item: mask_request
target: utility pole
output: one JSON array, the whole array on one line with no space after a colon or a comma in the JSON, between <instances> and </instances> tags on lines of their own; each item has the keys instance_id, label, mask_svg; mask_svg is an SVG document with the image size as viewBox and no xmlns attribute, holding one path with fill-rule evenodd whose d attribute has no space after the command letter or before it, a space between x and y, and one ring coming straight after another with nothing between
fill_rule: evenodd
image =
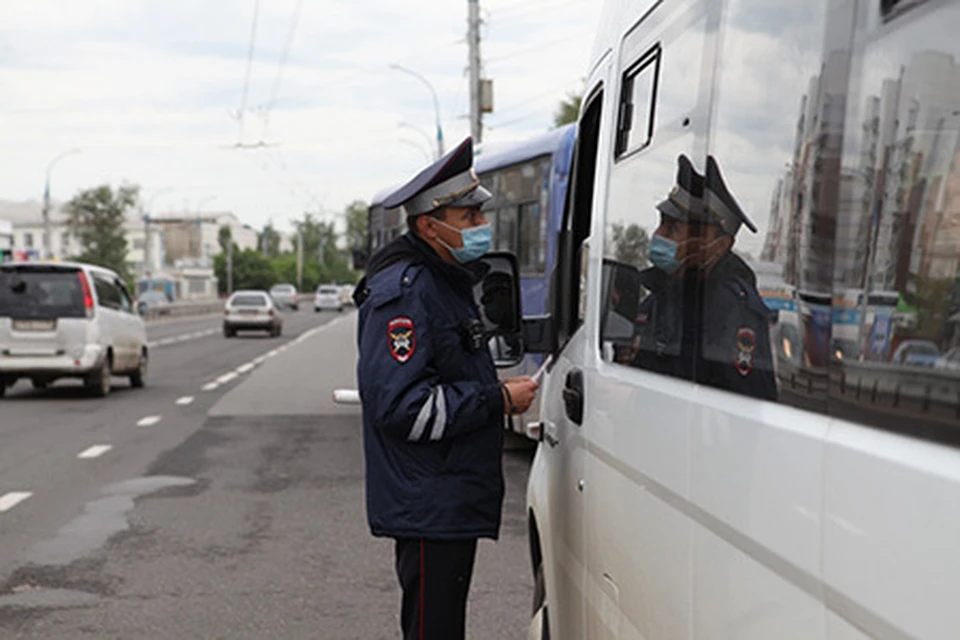
<instances>
[{"instance_id":1,"label":"utility pole","mask_svg":"<svg viewBox=\"0 0 960 640\"><path fill-rule=\"evenodd\" d=\"M482 142L481 74L479 0L468 0L468 34L467 39L469 50L470 121L471 135L475 144Z\"/></svg>"},{"instance_id":2,"label":"utility pole","mask_svg":"<svg viewBox=\"0 0 960 640\"><path fill-rule=\"evenodd\" d=\"M42 212L42 216L44 228L43 237L43 259L49 260L53 257L51 249L52 245L52 233L50 215L50 188L51 174L56 164L62 159L70 155L80 153L79 149L74 148L63 152L57 156L49 163L46 174L43 196Z\"/></svg>"}]
</instances>

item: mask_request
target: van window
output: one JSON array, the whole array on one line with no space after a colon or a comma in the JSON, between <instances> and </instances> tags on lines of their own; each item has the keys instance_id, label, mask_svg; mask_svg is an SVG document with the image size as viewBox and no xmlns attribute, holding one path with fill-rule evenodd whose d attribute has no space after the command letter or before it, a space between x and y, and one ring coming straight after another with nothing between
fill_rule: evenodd
<instances>
[{"instance_id":1,"label":"van window","mask_svg":"<svg viewBox=\"0 0 960 640\"><path fill-rule=\"evenodd\" d=\"M845 351L829 353L828 407L832 415L902 433L960 445L960 373L947 354L960 344L960 89L960 40L946 26L960 19L960 5L941 3L935 11L914 10L920 2L880 2L886 18L854 53L865 72L852 78L846 110L842 163L826 164L825 178L839 186L833 230L835 251L831 274L834 290L852 289L867 293L859 304L832 310L832 338L851 342ZM824 118L835 114L826 99L819 100ZM809 95L816 96L817 85L810 83ZM801 252L813 242L803 238ZM800 269L796 277L804 277L808 270ZM872 17L879 21L875 3Z\"/></svg>"},{"instance_id":2,"label":"van window","mask_svg":"<svg viewBox=\"0 0 960 640\"><path fill-rule=\"evenodd\" d=\"M600 331L601 355L606 361L689 380L694 379L694 365L700 324L697 275L684 269L699 230L706 135L709 116L710 81L702 72L712 66L705 64L706 18L702 4L680 13L655 13L625 39L622 49L621 119L626 119L629 130L621 122L620 153L612 167L603 248ZM651 253L658 253L666 260L651 262ZM633 116L623 115L626 108L632 109Z\"/></svg>"},{"instance_id":3,"label":"van window","mask_svg":"<svg viewBox=\"0 0 960 640\"><path fill-rule=\"evenodd\" d=\"M655 98L660 65L661 49L657 44L653 49L623 74L620 105L618 117L617 142L616 153L618 157L644 147L649 143L653 133Z\"/></svg>"},{"instance_id":4,"label":"van window","mask_svg":"<svg viewBox=\"0 0 960 640\"><path fill-rule=\"evenodd\" d=\"M0 317L29 319L86 318L82 288L77 271L60 269L55 270L4 268L0 268Z\"/></svg>"}]
</instances>

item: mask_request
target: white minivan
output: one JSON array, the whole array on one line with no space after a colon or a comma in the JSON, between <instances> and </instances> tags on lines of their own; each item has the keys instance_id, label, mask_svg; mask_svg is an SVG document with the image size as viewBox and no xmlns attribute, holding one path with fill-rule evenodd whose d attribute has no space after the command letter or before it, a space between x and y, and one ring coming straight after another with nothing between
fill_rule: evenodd
<instances>
[{"instance_id":1,"label":"white minivan","mask_svg":"<svg viewBox=\"0 0 960 640\"><path fill-rule=\"evenodd\" d=\"M960 101L960 2L944 0L611 0L606 3L588 71L549 316L525 320L526 347L554 357L541 389L541 422L530 429L540 440L528 484L528 517L536 589L530 638L650 640L960 639L960 371L890 361L907 340L927 340L942 354L960 345ZM717 255L741 265L732 303L721 309L709 303L713 262L684 262L719 247ZM735 215L739 207L752 222L707 243L711 215ZM766 290L750 273L760 261L780 271ZM669 241L677 223L701 234L692 246ZM869 301L874 291L896 292L894 305L882 308ZM836 306L843 291L864 291L856 305ZM853 336L838 354L831 335ZM754 324L732 321L750 307ZM675 368L649 365L670 356ZM894 322L897 312L917 321Z\"/></svg>"},{"instance_id":2,"label":"white minivan","mask_svg":"<svg viewBox=\"0 0 960 640\"><path fill-rule=\"evenodd\" d=\"M20 378L29 378L36 389L44 388L59 378L81 378L93 395L103 397L110 393L112 376L128 376L133 387L143 387L146 379L148 358L147 340L144 322L137 314L123 280L113 271L92 265L77 263L13 262L0 265L0 396Z\"/></svg>"}]
</instances>

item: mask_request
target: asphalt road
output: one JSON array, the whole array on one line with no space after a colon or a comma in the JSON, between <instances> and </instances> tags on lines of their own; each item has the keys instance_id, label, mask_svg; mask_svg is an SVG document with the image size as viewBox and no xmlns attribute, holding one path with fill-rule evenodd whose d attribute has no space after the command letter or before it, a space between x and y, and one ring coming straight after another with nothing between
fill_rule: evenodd
<instances>
[{"instance_id":1,"label":"asphalt road","mask_svg":"<svg viewBox=\"0 0 960 640\"><path fill-rule=\"evenodd\" d=\"M0 638L86 639L187 638L396 638L399 597L390 542L369 536L363 511L363 466L358 408L332 405L331 389L354 384L354 314L286 313L284 337L275 339L254 335L226 341L220 333L219 317L160 322L149 329L152 352L150 376L146 390L129 389L118 379L113 395L103 400L87 398L78 384L66 382L39 392L21 381L0 404ZM524 491L530 452L509 452L505 460L508 490L500 542L481 542L470 601L468 637L479 639L524 638L532 593L524 517Z\"/></svg>"}]
</instances>

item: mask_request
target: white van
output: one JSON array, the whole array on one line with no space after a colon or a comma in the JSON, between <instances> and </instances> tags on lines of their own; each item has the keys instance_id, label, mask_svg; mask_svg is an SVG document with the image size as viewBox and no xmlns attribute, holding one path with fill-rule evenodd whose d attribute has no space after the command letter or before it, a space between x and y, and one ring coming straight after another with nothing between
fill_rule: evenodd
<instances>
[{"instance_id":1,"label":"white van","mask_svg":"<svg viewBox=\"0 0 960 640\"><path fill-rule=\"evenodd\" d=\"M0 396L20 378L30 378L35 388L44 388L61 377L81 378L94 396L104 397L110 393L112 375L128 376L133 387L143 387L146 379L148 356L147 340L144 322L137 314L122 279L113 271L87 264L71 263L12 262L0 265Z\"/></svg>"},{"instance_id":2,"label":"white van","mask_svg":"<svg viewBox=\"0 0 960 640\"><path fill-rule=\"evenodd\" d=\"M536 595L529 637L576 640L960 638L960 377L957 371L892 363L889 358L905 340L928 340L944 353L960 343L960 17L960 2L941 0L608 0L588 74L549 317L526 320L527 348L554 355L541 390L541 423L531 430L541 439L530 474L528 506ZM648 256L617 246L618 232L636 225L650 239L661 224L657 205L677 194L678 158L684 154L702 176L715 161L730 192L758 228L756 235L744 227L737 232L734 252L782 265L786 286L799 293L784 314L770 313L767 327L723 326L726 309L706 309L695 287L711 277L691 270L682 316L684 340L675 374L645 367L636 348L648 322L647 289L633 290L633 309L618 309L611 285L618 274L634 275L649 267ZM835 292L897 291L901 313L915 314L916 323L892 323L890 314L863 314L842 357L831 357L831 332L851 319L850 310L831 309ZM763 373L776 383L774 397L759 397L714 384L703 372L710 366L750 380ZM707 335L725 335L736 348L719 348Z\"/></svg>"}]
</instances>

